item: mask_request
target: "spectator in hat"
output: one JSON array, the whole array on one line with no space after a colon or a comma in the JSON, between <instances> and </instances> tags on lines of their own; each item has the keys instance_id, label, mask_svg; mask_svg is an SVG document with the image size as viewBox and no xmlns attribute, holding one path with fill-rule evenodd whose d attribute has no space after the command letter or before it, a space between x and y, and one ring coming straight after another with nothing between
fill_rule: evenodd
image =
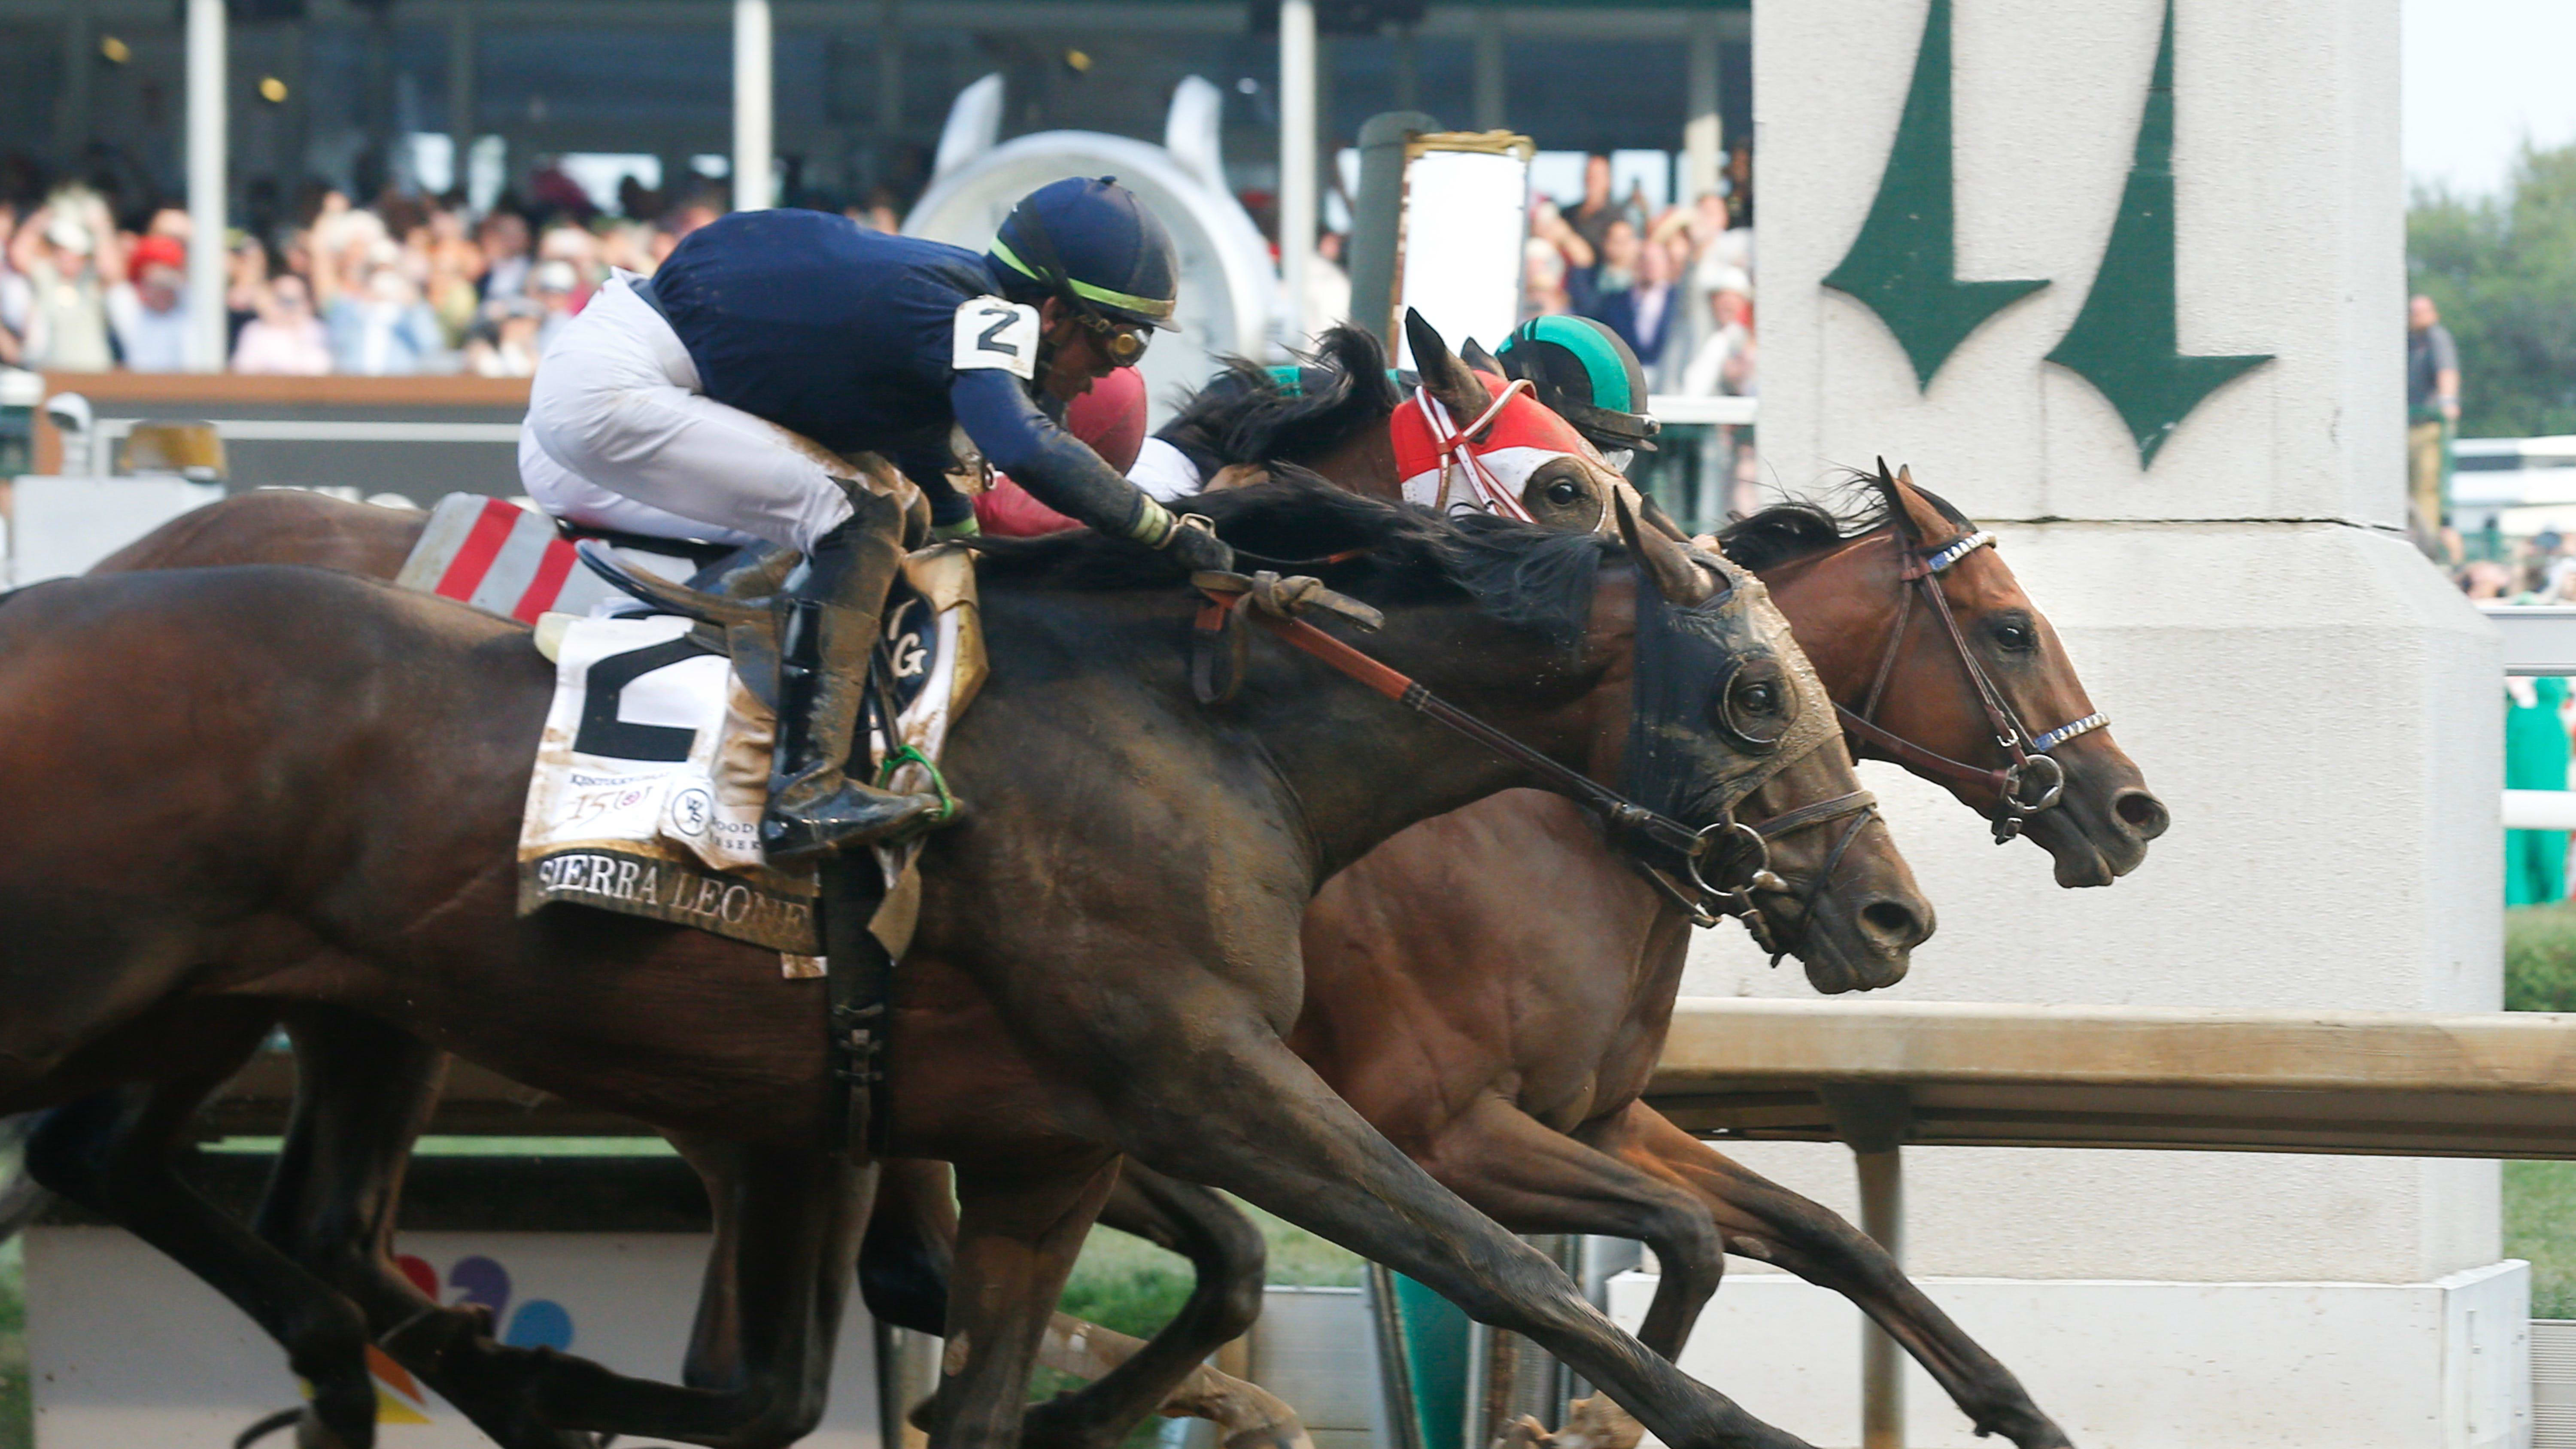
<instances>
[{"instance_id":1,"label":"spectator in hat","mask_svg":"<svg viewBox=\"0 0 2576 1449\"><path fill-rule=\"evenodd\" d=\"M398 264L398 248L394 256L380 257L366 273L362 289L341 294L331 303L325 319L337 372L366 376L403 375L437 371L445 361L442 332L435 314L421 299L417 289Z\"/></svg>"},{"instance_id":2,"label":"spectator in hat","mask_svg":"<svg viewBox=\"0 0 2576 1449\"><path fill-rule=\"evenodd\" d=\"M104 203L86 191L68 190L55 196L28 218L10 240L9 264L26 279L29 291L23 348L25 366L65 371L108 371L114 364L105 302L110 275L121 276L125 257Z\"/></svg>"},{"instance_id":3,"label":"spectator in hat","mask_svg":"<svg viewBox=\"0 0 2576 1449\"><path fill-rule=\"evenodd\" d=\"M129 279L107 289L105 304L126 367L139 372L174 372L188 369L189 331L186 276L187 259L185 243L162 231L141 237L129 250Z\"/></svg>"},{"instance_id":4,"label":"spectator in hat","mask_svg":"<svg viewBox=\"0 0 2576 1449\"><path fill-rule=\"evenodd\" d=\"M1717 277L1709 299L1714 328L1684 368L1680 391L1692 396L1751 395L1755 392L1753 367L1754 341L1751 329L1751 281L1741 270L1729 268Z\"/></svg>"}]
</instances>

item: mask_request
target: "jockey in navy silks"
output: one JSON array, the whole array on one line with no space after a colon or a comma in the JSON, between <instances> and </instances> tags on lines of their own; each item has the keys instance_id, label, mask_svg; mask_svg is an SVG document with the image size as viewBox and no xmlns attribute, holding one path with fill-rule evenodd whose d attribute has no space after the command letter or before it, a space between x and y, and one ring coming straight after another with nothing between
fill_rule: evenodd
<instances>
[{"instance_id":1,"label":"jockey in navy silks","mask_svg":"<svg viewBox=\"0 0 2576 1449\"><path fill-rule=\"evenodd\" d=\"M938 797L884 792L846 773L879 615L902 558L902 505L816 451L881 454L924 491L941 537L975 531L972 506L945 478L957 463L953 432L1044 504L1099 530L1168 552L1183 570L1228 569L1231 552L1206 529L1186 526L1058 426L1063 404L1116 367L1134 363L1153 330L1172 327L1177 261L1167 232L1130 192L1106 178L1057 181L1021 200L986 253L871 231L835 214L785 209L733 213L689 235L650 279L622 276L608 284L548 349L535 376L521 451L523 482L541 508L576 522L655 536L769 541L805 555L788 595L821 606L804 699L783 699L762 848L773 863L902 835L939 815Z\"/></svg>"}]
</instances>

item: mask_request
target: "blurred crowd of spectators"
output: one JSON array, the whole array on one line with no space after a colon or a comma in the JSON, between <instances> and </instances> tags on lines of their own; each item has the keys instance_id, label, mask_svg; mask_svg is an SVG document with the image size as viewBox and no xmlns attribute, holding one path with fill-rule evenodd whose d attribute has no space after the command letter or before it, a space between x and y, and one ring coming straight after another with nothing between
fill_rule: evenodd
<instances>
[{"instance_id":1,"label":"blurred crowd of spectators","mask_svg":"<svg viewBox=\"0 0 2576 1449\"><path fill-rule=\"evenodd\" d=\"M618 267L649 274L687 233L723 212L720 192L665 199L629 184L625 218L601 215L578 194L551 196L541 173L532 205L510 200L475 218L459 197L427 198L391 192L362 207L338 190L315 186L293 216L268 235L237 231L229 239L225 297L229 367L242 373L392 375L455 373L529 376L546 342ZM37 369L175 371L188 363L188 212L175 206L149 206L120 217L100 195L76 183L53 189L31 204L0 199L0 363ZM879 212L853 211L884 226Z\"/></svg>"},{"instance_id":2,"label":"blurred crowd of spectators","mask_svg":"<svg viewBox=\"0 0 2576 1449\"><path fill-rule=\"evenodd\" d=\"M1587 157L1583 199L1569 210L1543 198L1533 206L1525 259L1524 314L1531 316L1569 313L1597 319L1618 332L1640 359L1654 392L1700 396L1755 396L1758 346L1754 326L1753 184L1750 152L1740 147L1729 156L1725 192L1706 192L1687 204L1652 209L1636 188L1625 199L1614 196L1611 160L1601 153Z\"/></svg>"}]
</instances>

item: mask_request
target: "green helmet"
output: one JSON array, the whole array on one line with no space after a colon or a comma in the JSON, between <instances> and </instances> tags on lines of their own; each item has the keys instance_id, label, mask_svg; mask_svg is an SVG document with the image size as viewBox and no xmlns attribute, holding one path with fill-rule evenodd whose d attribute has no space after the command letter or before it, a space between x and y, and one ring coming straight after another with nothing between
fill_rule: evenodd
<instances>
[{"instance_id":1,"label":"green helmet","mask_svg":"<svg viewBox=\"0 0 2576 1449\"><path fill-rule=\"evenodd\" d=\"M1532 319L1513 331L1495 354L1510 379L1530 381L1537 399L1567 419L1589 441L1606 452L1652 450L1660 423L1645 411L1649 394L1644 372L1634 353L1615 331L1597 320L1575 316L1551 315Z\"/></svg>"}]
</instances>

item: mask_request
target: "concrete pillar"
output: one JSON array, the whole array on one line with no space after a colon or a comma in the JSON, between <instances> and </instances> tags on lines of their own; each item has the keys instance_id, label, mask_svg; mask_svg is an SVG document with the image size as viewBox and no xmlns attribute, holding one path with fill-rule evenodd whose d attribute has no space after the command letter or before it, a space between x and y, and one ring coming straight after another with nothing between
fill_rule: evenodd
<instances>
[{"instance_id":1,"label":"concrete pillar","mask_svg":"<svg viewBox=\"0 0 2576 1449\"><path fill-rule=\"evenodd\" d=\"M2001 555L2056 627L2117 739L2172 810L2173 827L2136 873L2106 890L2058 890L2040 849L1990 844L1985 826L1944 793L1878 764L1863 767L1942 921L1897 992L1907 998L2232 1007L2490 1011L2500 1001L2499 658L2492 630L2402 537L2403 192L2397 115L2399 0L2277 0L2256 9L2150 0L1809 0L1756 6L1753 24L1761 172L1761 444L1765 477L1808 491L1882 454L2001 535ZM1949 1303L1992 1292L2011 1312L1964 1319L2080 1443L2382 1446L2474 1443L2459 1404L2511 1387L2516 1370L2465 1379L2498 1310L2458 1307L2501 1273L2495 1165L2361 1157L1910 1147L1907 1264ZM1847 1397L1859 1369L1844 1309L1804 1330L1723 1318L1761 1301L1734 1278L1683 1363L1799 1434L1848 1443L1850 1402L1822 1410L1787 1378ZM1807 995L1729 931L1702 933L1684 989L1697 994ZM1748 1165L1853 1214L1840 1148L1747 1143ZM1913 1381L1917 1433L1960 1423L1926 1378Z\"/></svg>"},{"instance_id":2,"label":"concrete pillar","mask_svg":"<svg viewBox=\"0 0 2576 1449\"><path fill-rule=\"evenodd\" d=\"M90 137L94 72L97 64L96 33L90 17L90 0L63 0L62 15L61 75L55 114L55 149L62 164L77 165Z\"/></svg>"},{"instance_id":3,"label":"concrete pillar","mask_svg":"<svg viewBox=\"0 0 2576 1449\"><path fill-rule=\"evenodd\" d=\"M228 146L227 65L228 32L224 0L188 0L186 11L186 174L192 237L188 259L189 367L196 372L221 371L227 360L227 317L225 308Z\"/></svg>"},{"instance_id":4,"label":"concrete pillar","mask_svg":"<svg viewBox=\"0 0 2576 1449\"><path fill-rule=\"evenodd\" d=\"M1684 184L1678 201L1686 207L1703 194L1717 190L1724 153L1720 111L1719 34L1713 23L1696 26L1689 37L1687 81L1687 111L1684 132Z\"/></svg>"},{"instance_id":5,"label":"concrete pillar","mask_svg":"<svg viewBox=\"0 0 2576 1449\"><path fill-rule=\"evenodd\" d=\"M733 133L732 178L733 205L736 210L764 209L774 204L771 189L774 158L772 26L769 0L735 0L733 31Z\"/></svg>"},{"instance_id":6,"label":"concrete pillar","mask_svg":"<svg viewBox=\"0 0 2576 1449\"><path fill-rule=\"evenodd\" d=\"M451 17L448 37L447 106L453 161L453 185L461 189L465 185L468 162L477 127L479 66L478 62L479 6L471 0L463 0Z\"/></svg>"},{"instance_id":7,"label":"concrete pillar","mask_svg":"<svg viewBox=\"0 0 2576 1449\"><path fill-rule=\"evenodd\" d=\"M1473 127L1479 130L1498 130L1507 128L1507 69L1503 17L1497 9L1481 6L1474 13L1473 60Z\"/></svg>"},{"instance_id":8,"label":"concrete pillar","mask_svg":"<svg viewBox=\"0 0 2576 1449\"><path fill-rule=\"evenodd\" d=\"M1318 75L1316 26L1313 0L1282 0L1279 25L1280 85L1279 198L1278 205L1279 249L1285 312L1281 336L1292 348L1305 342L1303 319L1309 263L1314 244L1318 213L1317 110Z\"/></svg>"}]
</instances>

